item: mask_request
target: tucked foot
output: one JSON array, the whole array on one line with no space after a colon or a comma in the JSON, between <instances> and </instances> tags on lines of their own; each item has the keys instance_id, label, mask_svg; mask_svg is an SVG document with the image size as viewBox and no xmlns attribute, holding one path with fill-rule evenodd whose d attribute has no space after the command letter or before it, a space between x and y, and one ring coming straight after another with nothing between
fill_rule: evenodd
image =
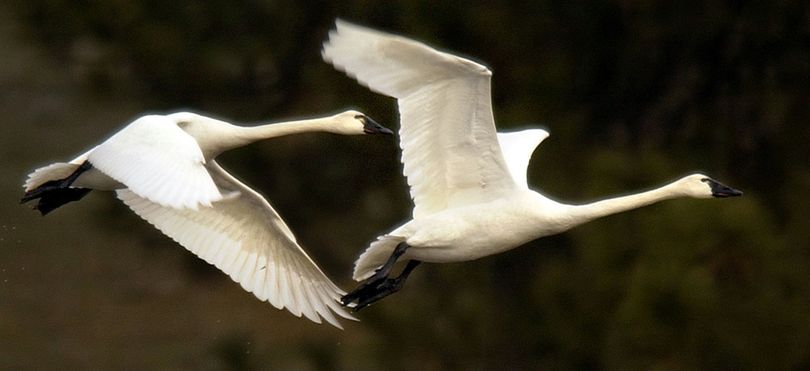
<instances>
[{"instance_id":1,"label":"tucked foot","mask_svg":"<svg viewBox=\"0 0 810 371\"><path fill-rule=\"evenodd\" d=\"M365 280L354 290L341 298L341 302L343 306L347 306L354 301L373 292L387 279L390 272L399 257L402 256L409 246L404 242L400 242L395 248L391 255L383 265L375 271L373 275Z\"/></svg>"},{"instance_id":2,"label":"tucked foot","mask_svg":"<svg viewBox=\"0 0 810 371\"><path fill-rule=\"evenodd\" d=\"M51 188L47 188L38 194L34 195L30 195L26 193L25 197L21 200L21 204L35 199L39 199L37 203L34 205L33 209L39 211L43 216L63 205L70 202L79 200L92 190L91 189L83 188L66 188L55 187ZM41 188L37 188L37 190L41 190Z\"/></svg>"},{"instance_id":3,"label":"tucked foot","mask_svg":"<svg viewBox=\"0 0 810 371\"><path fill-rule=\"evenodd\" d=\"M370 296L374 296L379 287L388 279L386 277L376 278L372 277L372 279L368 279L362 282L356 289L341 297L341 304L344 306L348 306L357 300L358 303ZM354 309L356 311L360 309L355 306Z\"/></svg>"},{"instance_id":4,"label":"tucked foot","mask_svg":"<svg viewBox=\"0 0 810 371\"><path fill-rule=\"evenodd\" d=\"M357 298L357 302L353 309L354 311L358 311L386 297L387 296L397 292L404 286L404 280L399 277L396 278L383 280L373 291L367 291Z\"/></svg>"},{"instance_id":5,"label":"tucked foot","mask_svg":"<svg viewBox=\"0 0 810 371\"><path fill-rule=\"evenodd\" d=\"M353 311L358 311L382 299L387 296L397 292L404 286L404 283L413 269L422 262L415 260L410 260L400 275L396 278L380 277L373 276L362 283L354 290L341 298L342 305L349 306L354 302Z\"/></svg>"},{"instance_id":6,"label":"tucked foot","mask_svg":"<svg viewBox=\"0 0 810 371\"><path fill-rule=\"evenodd\" d=\"M43 216L66 203L79 200L92 190L92 189L71 187L71 184L84 172L92 168L89 162L85 162L74 172L66 178L49 181L25 193L21 200L21 204L34 200L39 199L34 209L39 211Z\"/></svg>"},{"instance_id":7,"label":"tucked foot","mask_svg":"<svg viewBox=\"0 0 810 371\"><path fill-rule=\"evenodd\" d=\"M377 286L388 277L381 274L381 269L377 269L372 276L362 281L354 290L341 297L341 303L344 307L348 305L361 297L365 296L369 293L375 291Z\"/></svg>"}]
</instances>

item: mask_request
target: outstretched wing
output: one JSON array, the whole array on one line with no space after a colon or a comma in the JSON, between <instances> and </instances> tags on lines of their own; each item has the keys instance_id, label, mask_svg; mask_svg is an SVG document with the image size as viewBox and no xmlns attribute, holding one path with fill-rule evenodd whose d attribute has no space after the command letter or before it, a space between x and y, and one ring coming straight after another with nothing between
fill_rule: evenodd
<instances>
[{"instance_id":1,"label":"outstretched wing","mask_svg":"<svg viewBox=\"0 0 810 371\"><path fill-rule=\"evenodd\" d=\"M528 189L527 178L527 169L532 154L536 148L543 140L550 135L547 131L540 129L530 129L514 132L500 132L496 134L507 165L516 185L524 189Z\"/></svg>"},{"instance_id":2,"label":"outstretched wing","mask_svg":"<svg viewBox=\"0 0 810 371\"><path fill-rule=\"evenodd\" d=\"M438 51L424 44L402 37L373 30L337 19L335 29L324 44L322 55L324 59L374 91L397 98L401 117L400 140L404 169L415 205L413 217L417 217L456 207L488 201L516 188L505 163L497 139L491 106L490 89L491 72L481 64L447 53Z\"/></svg>"},{"instance_id":3,"label":"outstretched wing","mask_svg":"<svg viewBox=\"0 0 810 371\"><path fill-rule=\"evenodd\" d=\"M223 199L212 203L211 207L204 207L194 210L165 207L141 197L126 189L117 191L117 196L137 214L193 253L221 270L262 301L267 301L279 309L285 308L298 317L302 315L317 323L321 323L321 316L337 328L342 328L332 312L348 319L355 319L341 307L337 300L346 293L332 283L299 245L291 231L269 203L260 195L226 172L214 161L209 161L207 166L214 180L225 195Z\"/></svg>"},{"instance_id":4,"label":"outstretched wing","mask_svg":"<svg viewBox=\"0 0 810 371\"><path fill-rule=\"evenodd\" d=\"M196 209L199 205L210 206L211 202L221 199L221 195L205 167L205 159L196 141L179 127L174 121L164 116L156 115L148 115L137 119L102 143L89 153L88 159L93 166L102 172L125 185L136 194L160 205L175 208L187 208Z\"/></svg>"}]
</instances>

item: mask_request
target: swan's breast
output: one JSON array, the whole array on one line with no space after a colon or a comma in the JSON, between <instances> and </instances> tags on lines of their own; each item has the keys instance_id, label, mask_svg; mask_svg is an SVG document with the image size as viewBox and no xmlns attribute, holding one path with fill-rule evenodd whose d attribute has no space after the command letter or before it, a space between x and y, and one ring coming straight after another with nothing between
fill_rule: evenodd
<instances>
[{"instance_id":1,"label":"swan's breast","mask_svg":"<svg viewBox=\"0 0 810 371\"><path fill-rule=\"evenodd\" d=\"M543 236L558 233L569 228L569 221L564 210L566 206L547 199L537 200L534 196L521 194L487 203L451 209L415 220L402 227L399 235L406 236L406 242L414 248L408 250L407 257L430 262L450 262L471 260L506 251Z\"/></svg>"}]
</instances>

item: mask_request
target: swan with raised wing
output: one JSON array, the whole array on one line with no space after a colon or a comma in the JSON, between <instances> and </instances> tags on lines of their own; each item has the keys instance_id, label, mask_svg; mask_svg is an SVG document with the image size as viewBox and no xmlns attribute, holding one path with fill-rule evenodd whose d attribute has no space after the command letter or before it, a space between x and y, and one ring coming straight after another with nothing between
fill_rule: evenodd
<instances>
[{"instance_id":1,"label":"swan with raised wing","mask_svg":"<svg viewBox=\"0 0 810 371\"><path fill-rule=\"evenodd\" d=\"M412 219L374 241L360 256L354 266L353 278L361 282L356 289L342 298L342 303L358 310L399 290L412 270L422 262L441 263L468 261L510 250L537 238L562 232L597 218L677 197L705 198L738 196L743 193L702 174L689 175L657 189L582 205L560 203L529 189L526 183L526 167L533 150L549 133L539 129L509 134L496 134L490 95L491 70L479 63L448 53L439 51L417 41L338 20L323 46L322 57L329 63L374 91L397 99L401 123L400 134L403 168L414 204ZM392 278L392 269L397 260L408 261L401 274Z\"/></svg>"},{"instance_id":2,"label":"swan with raised wing","mask_svg":"<svg viewBox=\"0 0 810 371\"><path fill-rule=\"evenodd\" d=\"M79 200L92 190L114 190L119 198L138 215L187 249L224 272L261 300L269 302L279 309L285 308L298 317L302 315L319 324L322 318L340 329L340 324L332 312L347 319L354 319L337 301L344 292L329 279L298 244L292 232L266 199L223 169L215 160L220 153L261 140L291 134L317 131L348 135L393 133L361 112L350 110L332 116L249 127L236 126L220 120L189 112L182 112L165 115L148 115L138 118L97 146L67 163L56 163L37 169L30 174L24 185L25 193L22 202L36 201L34 208L44 215L69 202Z\"/></svg>"}]
</instances>

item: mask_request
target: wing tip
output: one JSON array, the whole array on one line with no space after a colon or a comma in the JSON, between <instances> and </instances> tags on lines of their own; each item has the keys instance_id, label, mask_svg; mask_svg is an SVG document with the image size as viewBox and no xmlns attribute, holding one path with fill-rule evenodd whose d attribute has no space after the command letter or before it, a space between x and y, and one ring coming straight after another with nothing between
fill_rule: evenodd
<instances>
[{"instance_id":1,"label":"wing tip","mask_svg":"<svg viewBox=\"0 0 810 371\"><path fill-rule=\"evenodd\" d=\"M355 23L351 22L339 17L336 17L334 22L336 31L339 33L342 30L363 30L367 28Z\"/></svg>"}]
</instances>

